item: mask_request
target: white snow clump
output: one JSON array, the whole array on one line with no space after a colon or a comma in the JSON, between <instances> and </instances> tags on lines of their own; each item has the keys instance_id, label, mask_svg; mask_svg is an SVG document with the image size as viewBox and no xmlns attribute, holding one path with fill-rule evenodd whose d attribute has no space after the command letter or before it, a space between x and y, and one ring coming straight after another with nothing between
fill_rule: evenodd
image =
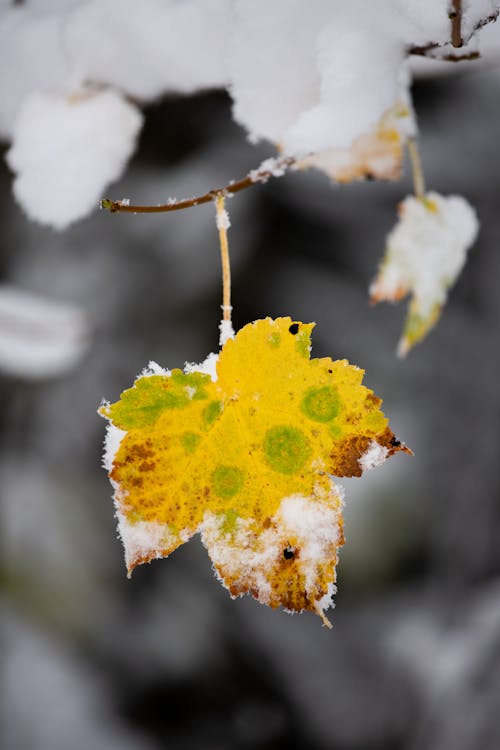
<instances>
[{"instance_id":1,"label":"white snow clump","mask_svg":"<svg viewBox=\"0 0 500 750\"><path fill-rule=\"evenodd\" d=\"M94 92L82 92L75 96L35 93L26 98L14 130L14 143L7 155L8 164L15 173L14 192L16 198L31 219L63 229L76 220L86 215L96 205L106 186L119 177L126 162L133 151L142 122L142 116L138 109L112 90Z\"/></svg>"}]
</instances>

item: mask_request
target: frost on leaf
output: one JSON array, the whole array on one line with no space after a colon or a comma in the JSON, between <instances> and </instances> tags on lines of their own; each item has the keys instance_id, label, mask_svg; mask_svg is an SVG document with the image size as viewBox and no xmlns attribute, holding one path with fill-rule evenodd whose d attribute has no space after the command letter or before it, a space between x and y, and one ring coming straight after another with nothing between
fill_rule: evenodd
<instances>
[{"instance_id":1,"label":"frost on leaf","mask_svg":"<svg viewBox=\"0 0 500 750\"><path fill-rule=\"evenodd\" d=\"M216 380L190 366L184 371L141 376L116 404L102 406L99 412L110 420L105 461L114 487L118 520L129 573L137 564L168 555L198 531L222 582L234 597L247 593L271 607L283 606L290 611L311 610L323 617L335 588L337 552L342 543L342 494L331 478L357 476L399 450L409 451L394 436L380 408L381 400L362 385L363 371L344 360L310 359L310 337L313 324L294 323L290 318L266 319L247 325L223 346L216 365Z\"/></svg>"},{"instance_id":2,"label":"frost on leaf","mask_svg":"<svg viewBox=\"0 0 500 750\"><path fill-rule=\"evenodd\" d=\"M429 332L438 320L449 289L455 282L465 262L468 250L476 238L479 225L474 209L460 196L445 197L431 191L421 199L410 195L399 206L400 221L388 236L386 253L377 275L370 288L372 302L399 300L411 294L407 317L398 350L400 355L404 355Z\"/></svg>"}]
</instances>

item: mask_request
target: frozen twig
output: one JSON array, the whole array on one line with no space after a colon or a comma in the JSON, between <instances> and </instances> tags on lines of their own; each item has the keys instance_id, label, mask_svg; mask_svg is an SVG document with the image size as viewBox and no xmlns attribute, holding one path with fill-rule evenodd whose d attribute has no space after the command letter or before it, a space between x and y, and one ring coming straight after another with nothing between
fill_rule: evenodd
<instances>
[{"instance_id":1,"label":"frozen twig","mask_svg":"<svg viewBox=\"0 0 500 750\"><path fill-rule=\"evenodd\" d=\"M238 181L233 181L224 187L210 190L202 195L184 200L170 199L165 204L153 205L134 205L122 200L113 201L109 199L102 199L101 208L108 210L112 213L121 212L134 213L160 213L186 209L214 201L220 195L231 195L257 184L266 183L270 178L283 176L289 168L296 164L296 159L292 157L266 159L260 166Z\"/></svg>"},{"instance_id":2,"label":"frozen twig","mask_svg":"<svg viewBox=\"0 0 500 750\"><path fill-rule=\"evenodd\" d=\"M437 42L431 42L422 46L413 46L408 49L408 54L426 57L433 59L437 59L441 61L458 62L477 59L481 55L476 51L467 52L460 54L455 54L451 53L440 55L438 51L443 45ZM449 16L451 23L451 43L453 47L458 49L464 46L464 42L462 35L462 13L461 0L453 0ZM500 12L496 11L490 15L485 17L478 21L472 33L474 33L485 26L496 21Z\"/></svg>"},{"instance_id":3,"label":"frozen twig","mask_svg":"<svg viewBox=\"0 0 500 750\"><path fill-rule=\"evenodd\" d=\"M461 0L453 0L451 9L449 13L449 17L451 22L451 42L454 48L459 48L463 46L463 42L461 29L462 13L462 5Z\"/></svg>"}]
</instances>

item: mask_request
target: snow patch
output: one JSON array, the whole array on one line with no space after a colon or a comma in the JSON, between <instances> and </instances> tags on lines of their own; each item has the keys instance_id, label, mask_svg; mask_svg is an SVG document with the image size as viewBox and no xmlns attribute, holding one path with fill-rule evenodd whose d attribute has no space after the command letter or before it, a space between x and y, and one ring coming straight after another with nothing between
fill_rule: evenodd
<instances>
[{"instance_id":1,"label":"snow patch","mask_svg":"<svg viewBox=\"0 0 500 750\"><path fill-rule=\"evenodd\" d=\"M221 348L225 345L228 340L234 338L235 334L233 326L231 320L226 320L222 319L219 325L220 335L219 340L219 344Z\"/></svg>"},{"instance_id":2,"label":"snow patch","mask_svg":"<svg viewBox=\"0 0 500 750\"><path fill-rule=\"evenodd\" d=\"M117 515L119 535L124 547L126 565L129 572L140 559L155 559L163 556L164 550L176 545L178 538L171 531L167 524L147 521L138 521L134 523L129 522L125 515L118 511Z\"/></svg>"},{"instance_id":3,"label":"snow patch","mask_svg":"<svg viewBox=\"0 0 500 750\"><path fill-rule=\"evenodd\" d=\"M103 468L107 470L109 474L112 471L114 460L117 454L123 439L126 436L127 432L118 428L109 420L106 430L106 433L104 441L104 449L102 463ZM115 489L117 487L115 483Z\"/></svg>"},{"instance_id":4,"label":"snow patch","mask_svg":"<svg viewBox=\"0 0 500 750\"><path fill-rule=\"evenodd\" d=\"M216 225L218 230L227 230L230 228L231 224L230 220L229 215L226 209L219 209L218 207L216 214Z\"/></svg>"},{"instance_id":5,"label":"snow patch","mask_svg":"<svg viewBox=\"0 0 500 750\"><path fill-rule=\"evenodd\" d=\"M317 600L319 571L330 564L333 576L337 549L342 540L341 501L332 484L332 493L325 493L331 502L322 497L322 491L318 489L318 496L308 497L298 494L283 498L277 511L269 521L269 525L258 533L254 520L239 518L230 533L224 532L224 517L207 510L200 528L202 542L206 547L213 562L216 575L224 585L224 579L230 579L243 593L250 591L262 603L276 606L278 602L272 588L273 578L282 566L283 552L292 538L300 551L296 562L297 568L305 579L305 589L310 602L314 602L316 611L321 614L332 604L331 597L335 590L332 582L325 594Z\"/></svg>"},{"instance_id":6,"label":"snow patch","mask_svg":"<svg viewBox=\"0 0 500 750\"><path fill-rule=\"evenodd\" d=\"M167 377L171 375L171 371L167 369L162 367L154 361L150 361L147 367L144 368L140 374L137 379L144 377L159 376L167 376Z\"/></svg>"},{"instance_id":7,"label":"snow patch","mask_svg":"<svg viewBox=\"0 0 500 750\"><path fill-rule=\"evenodd\" d=\"M30 218L60 230L86 215L95 207L109 183L118 178L133 151L143 118L139 110L118 93L110 90L93 92L82 90L70 96L59 93L33 93L25 100L15 125L13 143L6 156L7 162L16 175L14 182L14 195Z\"/></svg>"},{"instance_id":8,"label":"snow patch","mask_svg":"<svg viewBox=\"0 0 500 750\"><path fill-rule=\"evenodd\" d=\"M199 364L185 362L184 371L187 374L196 372L209 375L214 383L217 379L217 370L218 354L210 353L203 362Z\"/></svg>"},{"instance_id":9,"label":"snow patch","mask_svg":"<svg viewBox=\"0 0 500 750\"><path fill-rule=\"evenodd\" d=\"M384 463L389 453L389 449L381 445L376 440L372 440L369 445L366 451L358 460L358 464L363 472L374 468Z\"/></svg>"}]
</instances>

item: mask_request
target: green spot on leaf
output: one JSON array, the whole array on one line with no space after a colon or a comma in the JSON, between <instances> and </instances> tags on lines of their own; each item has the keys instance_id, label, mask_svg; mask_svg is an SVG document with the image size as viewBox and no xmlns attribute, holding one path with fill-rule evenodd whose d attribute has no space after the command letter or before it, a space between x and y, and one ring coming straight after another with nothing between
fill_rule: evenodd
<instances>
[{"instance_id":1,"label":"green spot on leaf","mask_svg":"<svg viewBox=\"0 0 500 750\"><path fill-rule=\"evenodd\" d=\"M209 376L195 372L186 374L180 370L176 369L172 371L171 379L173 383L183 389L189 400L199 400L208 398L205 386Z\"/></svg>"},{"instance_id":2,"label":"green spot on leaf","mask_svg":"<svg viewBox=\"0 0 500 750\"><path fill-rule=\"evenodd\" d=\"M307 391L301 403L301 411L310 419L322 423L326 423L334 419L338 414L341 408L341 404L337 389L332 386L322 386L324 387L311 388Z\"/></svg>"},{"instance_id":3,"label":"green spot on leaf","mask_svg":"<svg viewBox=\"0 0 500 750\"><path fill-rule=\"evenodd\" d=\"M342 429L338 426L334 424L333 424L328 428L330 434L332 438L337 439L341 438L343 434L343 433Z\"/></svg>"},{"instance_id":4,"label":"green spot on leaf","mask_svg":"<svg viewBox=\"0 0 500 750\"><path fill-rule=\"evenodd\" d=\"M285 425L274 427L268 430L265 436L264 443L264 452L266 461L273 470L283 474L293 474L299 471L306 463L311 454L311 447L310 442L305 434L300 430L294 427Z\"/></svg>"},{"instance_id":5,"label":"green spot on leaf","mask_svg":"<svg viewBox=\"0 0 500 750\"><path fill-rule=\"evenodd\" d=\"M171 376L157 375L143 377L137 380L133 388L124 391L119 402L104 408L103 413L114 421L112 422L121 429L127 430L154 425L163 411L173 409L181 409L187 407L193 400L209 398L205 388L211 381L210 376L199 373L186 374L179 370L174 370Z\"/></svg>"},{"instance_id":6,"label":"green spot on leaf","mask_svg":"<svg viewBox=\"0 0 500 750\"><path fill-rule=\"evenodd\" d=\"M186 453L190 454L194 452L201 439L200 435L193 432L186 432L181 435L181 441Z\"/></svg>"},{"instance_id":7,"label":"green spot on leaf","mask_svg":"<svg viewBox=\"0 0 500 750\"><path fill-rule=\"evenodd\" d=\"M222 530L224 534L233 534L236 529L236 523L240 516L235 509L231 508L224 513L223 516Z\"/></svg>"},{"instance_id":8,"label":"green spot on leaf","mask_svg":"<svg viewBox=\"0 0 500 750\"><path fill-rule=\"evenodd\" d=\"M310 333L306 330L300 330L296 335L295 344L295 348L298 353L304 358L308 359L310 354Z\"/></svg>"},{"instance_id":9,"label":"green spot on leaf","mask_svg":"<svg viewBox=\"0 0 500 750\"><path fill-rule=\"evenodd\" d=\"M220 415L222 411L222 402L219 400L215 400L210 402L204 410L202 416L203 423L205 427L211 426L214 422Z\"/></svg>"},{"instance_id":10,"label":"green spot on leaf","mask_svg":"<svg viewBox=\"0 0 500 750\"><path fill-rule=\"evenodd\" d=\"M224 499L232 497L240 491L244 483L244 475L242 470L235 466L219 465L214 471L212 477L212 483L214 494Z\"/></svg>"},{"instance_id":11,"label":"green spot on leaf","mask_svg":"<svg viewBox=\"0 0 500 750\"><path fill-rule=\"evenodd\" d=\"M269 346L272 348L279 348L281 341L281 336L280 334L275 332L270 335L268 339Z\"/></svg>"}]
</instances>

